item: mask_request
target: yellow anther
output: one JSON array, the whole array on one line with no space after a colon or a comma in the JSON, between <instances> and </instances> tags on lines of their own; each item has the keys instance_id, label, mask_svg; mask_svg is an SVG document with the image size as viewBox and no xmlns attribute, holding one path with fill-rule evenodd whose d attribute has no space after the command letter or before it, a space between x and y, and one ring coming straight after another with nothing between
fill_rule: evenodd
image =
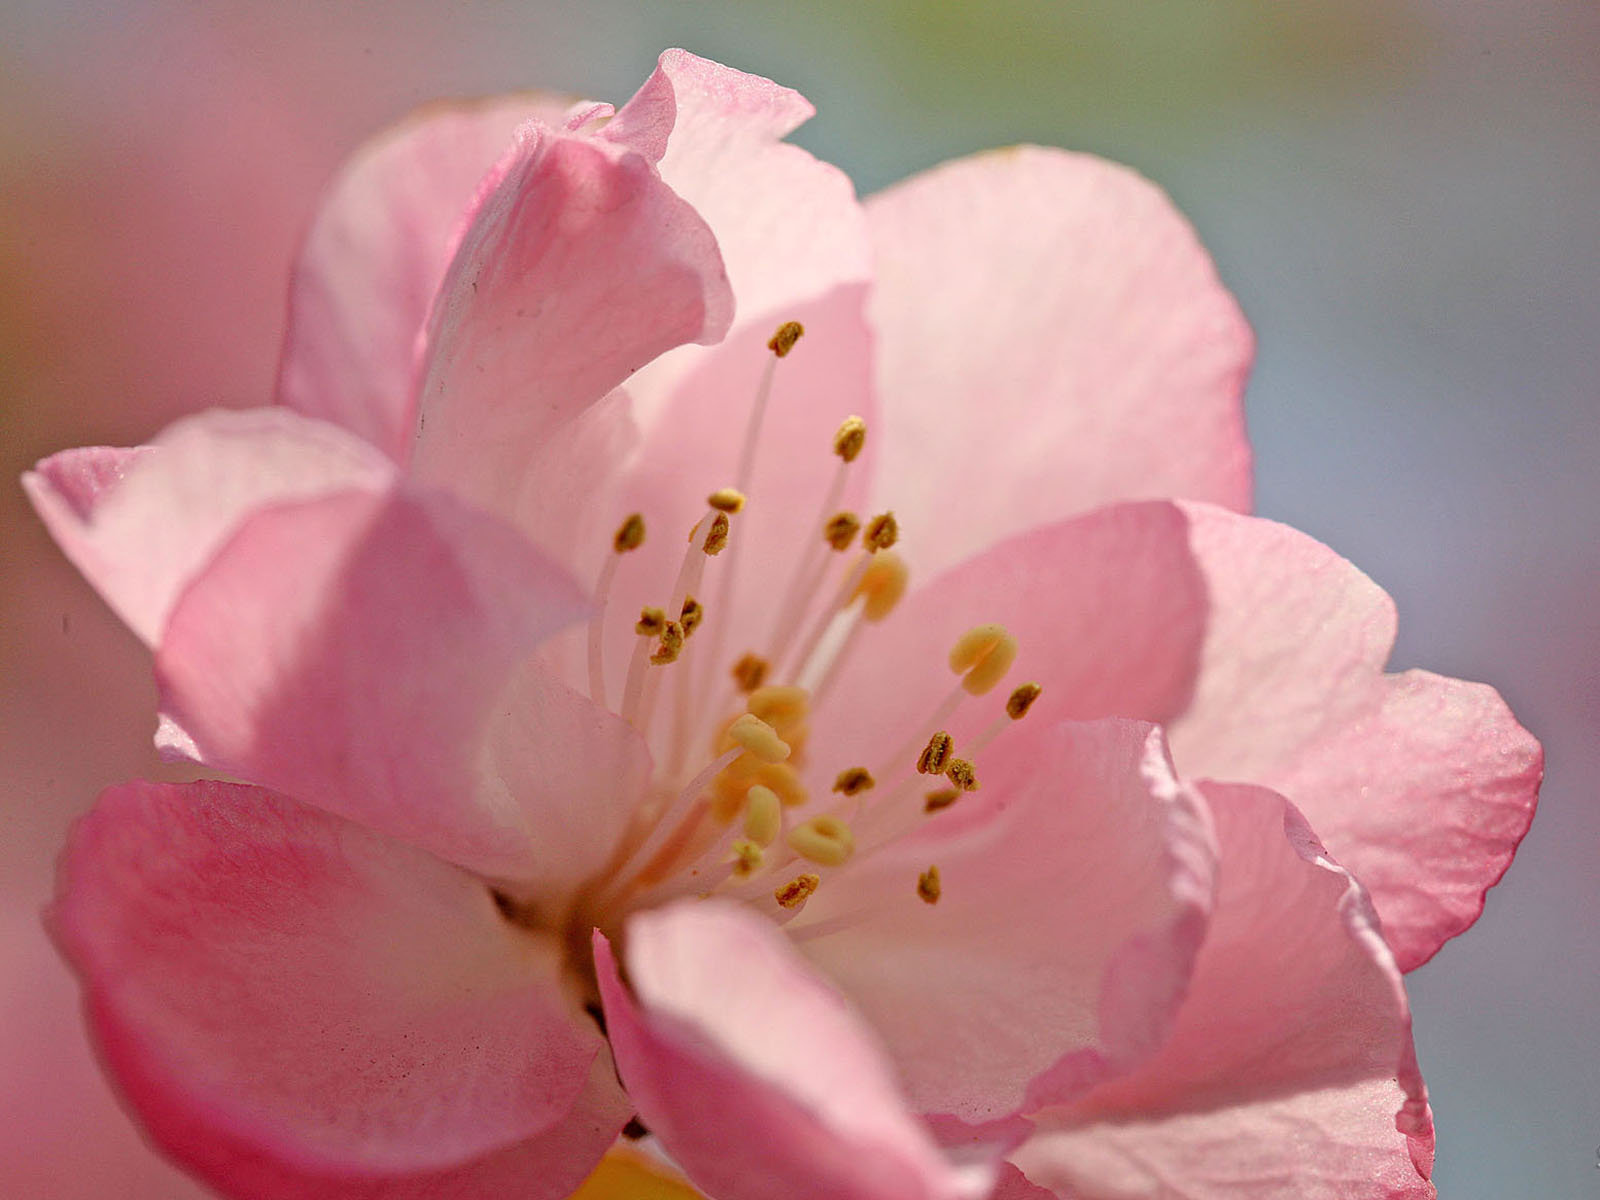
<instances>
[{"instance_id":1,"label":"yellow anther","mask_svg":"<svg viewBox=\"0 0 1600 1200\"><path fill-rule=\"evenodd\" d=\"M863 535L863 542L867 549L874 553L891 548L898 539L898 525L892 512L885 512L874 517L867 523Z\"/></svg>"},{"instance_id":2,"label":"yellow anther","mask_svg":"<svg viewBox=\"0 0 1600 1200\"><path fill-rule=\"evenodd\" d=\"M712 493L708 498L707 502L710 507L724 513L736 514L741 511L746 501L745 495L733 487L724 487Z\"/></svg>"},{"instance_id":3,"label":"yellow anther","mask_svg":"<svg viewBox=\"0 0 1600 1200\"><path fill-rule=\"evenodd\" d=\"M841 511L829 519L824 526L823 533L824 539L834 551L844 551L849 547L861 526L861 521L853 512Z\"/></svg>"},{"instance_id":4,"label":"yellow anther","mask_svg":"<svg viewBox=\"0 0 1600 1200\"><path fill-rule=\"evenodd\" d=\"M850 767L839 773L833 785L833 791L849 796L853 796L870 789L875 785L875 779L866 767Z\"/></svg>"},{"instance_id":5,"label":"yellow anther","mask_svg":"<svg viewBox=\"0 0 1600 1200\"><path fill-rule=\"evenodd\" d=\"M932 814L947 808L956 802L962 794L961 789L952 787L939 789L925 794L924 809L926 814Z\"/></svg>"},{"instance_id":6,"label":"yellow anther","mask_svg":"<svg viewBox=\"0 0 1600 1200\"><path fill-rule=\"evenodd\" d=\"M635 627L636 633L642 636L659 636L668 624L663 609L648 606L641 609L640 617Z\"/></svg>"},{"instance_id":7,"label":"yellow anther","mask_svg":"<svg viewBox=\"0 0 1600 1200\"><path fill-rule=\"evenodd\" d=\"M685 638L684 626L679 621L667 621L660 634L660 642L656 651L651 654L650 663L657 665L665 665L676 661L681 653Z\"/></svg>"},{"instance_id":8,"label":"yellow anther","mask_svg":"<svg viewBox=\"0 0 1600 1200\"><path fill-rule=\"evenodd\" d=\"M846 463L853 462L860 454L865 444L867 429L865 421L860 416L852 415L843 421L834 435L833 452Z\"/></svg>"},{"instance_id":9,"label":"yellow anther","mask_svg":"<svg viewBox=\"0 0 1600 1200\"><path fill-rule=\"evenodd\" d=\"M752 714L740 714L729 727L728 734L732 741L762 762L775 763L787 759L790 753L790 746L783 741L772 727Z\"/></svg>"},{"instance_id":10,"label":"yellow anther","mask_svg":"<svg viewBox=\"0 0 1600 1200\"><path fill-rule=\"evenodd\" d=\"M733 876L740 878L747 878L755 873L763 864L764 854L761 846L752 841L741 839L732 843L727 861L731 863Z\"/></svg>"},{"instance_id":11,"label":"yellow anther","mask_svg":"<svg viewBox=\"0 0 1600 1200\"><path fill-rule=\"evenodd\" d=\"M679 620L682 626L685 637L691 635L702 621L704 617L704 607L693 596L685 597Z\"/></svg>"},{"instance_id":12,"label":"yellow anther","mask_svg":"<svg viewBox=\"0 0 1600 1200\"><path fill-rule=\"evenodd\" d=\"M919 773L933 775L942 774L953 752L953 739L948 732L940 731L933 734L918 760L917 769Z\"/></svg>"},{"instance_id":13,"label":"yellow anther","mask_svg":"<svg viewBox=\"0 0 1600 1200\"><path fill-rule=\"evenodd\" d=\"M917 894L926 903L931 905L937 903L941 895L941 885L940 874L937 866L933 865L919 875L917 883Z\"/></svg>"},{"instance_id":14,"label":"yellow anther","mask_svg":"<svg viewBox=\"0 0 1600 1200\"><path fill-rule=\"evenodd\" d=\"M1012 692L1006 703L1006 713L1012 720L1019 720L1024 717L1042 692L1041 686L1033 681L1021 685Z\"/></svg>"},{"instance_id":15,"label":"yellow anther","mask_svg":"<svg viewBox=\"0 0 1600 1200\"><path fill-rule=\"evenodd\" d=\"M908 589L909 570L902 558L893 552L883 552L874 556L864 572L852 597L863 597L862 616L869 622L881 621L889 615Z\"/></svg>"},{"instance_id":16,"label":"yellow anther","mask_svg":"<svg viewBox=\"0 0 1600 1200\"><path fill-rule=\"evenodd\" d=\"M848 825L838 818L824 814L812 818L790 830L786 838L787 845L803 858L823 866L837 867L848 861L855 849L854 836Z\"/></svg>"},{"instance_id":17,"label":"yellow anther","mask_svg":"<svg viewBox=\"0 0 1600 1200\"><path fill-rule=\"evenodd\" d=\"M613 539L614 552L623 553L634 550L644 542L646 532L645 523L641 513L633 513L626 518L618 528Z\"/></svg>"},{"instance_id":18,"label":"yellow anther","mask_svg":"<svg viewBox=\"0 0 1600 1200\"><path fill-rule=\"evenodd\" d=\"M809 715L810 693L803 688L791 685L768 685L759 688L749 695L746 706L748 712L774 727L781 735L786 736L805 722Z\"/></svg>"},{"instance_id":19,"label":"yellow anther","mask_svg":"<svg viewBox=\"0 0 1600 1200\"><path fill-rule=\"evenodd\" d=\"M820 877L811 873L804 873L775 890L774 897L777 903L785 909L796 909L802 906L810 896L814 894L820 884Z\"/></svg>"},{"instance_id":20,"label":"yellow anther","mask_svg":"<svg viewBox=\"0 0 1600 1200\"><path fill-rule=\"evenodd\" d=\"M804 326L796 321L787 321L780 325L768 343L768 348L779 358L785 357L804 333Z\"/></svg>"},{"instance_id":21,"label":"yellow anther","mask_svg":"<svg viewBox=\"0 0 1600 1200\"><path fill-rule=\"evenodd\" d=\"M770 670L770 662L752 653L745 653L734 665L731 672L739 690L746 693L753 692L761 686Z\"/></svg>"},{"instance_id":22,"label":"yellow anther","mask_svg":"<svg viewBox=\"0 0 1600 1200\"><path fill-rule=\"evenodd\" d=\"M945 777L961 791L968 792L979 790L980 785L976 778L972 763L967 760L958 758L950 760L945 769Z\"/></svg>"},{"instance_id":23,"label":"yellow anther","mask_svg":"<svg viewBox=\"0 0 1600 1200\"><path fill-rule=\"evenodd\" d=\"M996 624L983 624L970 629L960 637L950 651L948 660L950 669L957 674L965 673L962 686L970 694L981 695L993 688L1007 673L1015 659L1018 647L1015 639L1003 626Z\"/></svg>"},{"instance_id":24,"label":"yellow anther","mask_svg":"<svg viewBox=\"0 0 1600 1200\"><path fill-rule=\"evenodd\" d=\"M782 806L779 796L771 788L758 784L750 787L747 794L744 817L744 829L748 838L762 847L771 845L782 830Z\"/></svg>"},{"instance_id":25,"label":"yellow anther","mask_svg":"<svg viewBox=\"0 0 1600 1200\"><path fill-rule=\"evenodd\" d=\"M726 513L718 511L713 521L704 543L704 553L710 556L718 555L727 546L730 528L730 522Z\"/></svg>"}]
</instances>

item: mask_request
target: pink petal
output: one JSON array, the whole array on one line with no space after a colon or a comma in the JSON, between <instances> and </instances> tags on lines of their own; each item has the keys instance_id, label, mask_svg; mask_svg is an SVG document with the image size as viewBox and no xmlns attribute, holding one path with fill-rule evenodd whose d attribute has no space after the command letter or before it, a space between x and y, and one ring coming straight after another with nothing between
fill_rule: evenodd
<instances>
[{"instance_id":1,"label":"pink petal","mask_svg":"<svg viewBox=\"0 0 1600 1200\"><path fill-rule=\"evenodd\" d=\"M1371 893L1401 968L1408 971L1429 958L1444 941L1470 926L1482 910L1485 891L1501 877L1532 817L1542 770L1542 752L1491 688L1416 671L1383 674L1396 631L1393 604L1377 586L1331 550L1287 527L1198 506L1190 509L1191 537L1211 598L1198 686L1189 713L1171 727L1175 758L1185 776L1248 780L1278 789L1303 810L1336 856Z\"/></svg>"},{"instance_id":2,"label":"pink petal","mask_svg":"<svg viewBox=\"0 0 1600 1200\"><path fill-rule=\"evenodd\" d=\"M748 910L719 902L692 902L634 915L627 928L627 987L622 982L608 942L596 932L595 953L608 1030L621 1075L642 1119L698 1186L723 1200L789 1200L796 1196L825 1196L832 1200L912 1200L986 1197L992 1176L986 1168L950 1166L906 1108L874 1037L836 993L811 972L772 924Z\"/></svg>"},{"instance_id":3,"label":"pink petal","mask_svg":"<svg viewBox=\"0 0 1600 1200\"><path fill-rule=\"evenodd\" d=\"M1240 401L1253 350L1251 333L1189 225L1158 190L1129 170L1087 156L1021 146L948 163L868 200L878 282L873 313L880 335L885 450L878 495L907 518L906 539L924 570L940 569L1006 534L1115 500L1185 496L1248 509L1252 483Z\"/></svg>"},{"instance_id":4,"label":"pink petal","mask_svg":"<svg viewBox=\"0 0 1600 1200\"><path fill-rule=\"evenodd\" d=\"M1171 1040L1138 1071L1040 1119L1041 1132L1012 1157L1030 1179L1062 1196L1105 1198L1156 1194L1189 1200L1394 1200L1431 1197L1432 1124L1411 1044L1409 1013L1400 976L1365 894L1349 875L1326 858L1301 816L1280 797L1254 786L1206 785L1223 849L1216 914Z\"/></svg>"},{"instance_id":5,"label":"pink petal","mask_svg":"<svg viewBox=\"0 0 1600 1200\"><path fill-rule=\"evenodd\" d=\"M883 1036L919 1111L951 1114L972 1125L995 1121L1076 1095L1111 1072L1125 1071L1161 1044L1181 1000L1210 909L1216 849L1203 804L1174 777L1159 728L1132 721L1018 727L981 758L981 789L918 830L829 878L789 927L812 963L839 985ZM941 894L934 905L918 898L918 875L932 865L941 873Z\"/></svg>"},{"instance_id":6,"label":"pink petal","mask_svg":"<svg viewBox=\"0 0 1600 1200\"><path fill-rule=\"evenodd\" d=\"M263 510L247 521L179 601L155 660L164 709L191 736L204 761L218 769L297 796L486 874L525 877L540 865L537 836L516 798L482 783L480 754L503 691L540 641L583 613L584 601L570 581L508 529L443 495L349 493Z\"/></svg>"},{"instance_id":7,"label":"pink petal","mask_svg":"<svg viewBox=\"0 0 1600 1200\"><path fill-rule=\"evenodd\" d=\"M515 150L496 169L461 240L429 317L425 358L416 391L414 468L420 475L494 510L514 512L532 451L549 432L591 406L641 365L679 343L722 338L731 319L732 301L712 233L693 209L664 185L647 159L615 144L530 124L519 130Z\"/></svg>"},{"instance_id":8,"label":"pink petal","mask_svg":"<svg viewBox=\"0 0 1600 1200\"><path fill-rule=\"evenodd\" d=\"M572 102L553 96L526 93L477 103L430 106L362 147L334 180L301 249L292 280L287 329L279 377L279 400L293 409L339 423L403 462L411 447L410 402L417 345L431 305L481 180L512 145L514 129L530 118L559 126Z\"/></svg>"},{"instance_id":9,"label":"pink petal","mask_svg":"<svg viewBox=\"0 0 1600 1200\"><path fill-rule=\"evenodd\" d=\"M332 426L280 410L266 409L240 412L216 410L178 421L147 446L134 450L99 448L68 451L45 460L23 476L23 486L59 545L113 609L149 645L157 643L178 594L245 517L261 505L352 488L385 486L393 474L390 465L369 447Z\"/></svg>"},{"instance_id":10,"label":"pink petal","mask_svg":"<svg viewBox=\"0 0 1600 1200\"><path fill-rule=\"evenodd\" d=\"M519 1194L552 1198L566 1194L602 1154L626 1112L606 1069L597 1032L568 999L560 982L561 947L503 920L485 884L440 861L295 802L237 784L134 784L109 790L76 829L64 859L53 924L59 943L83 979L90 1020L105 1060L157 1144L191 1170L230 1194L273 1197L503 1196L507 1161L522 1159Z\"/></svg>"}]
</instances>

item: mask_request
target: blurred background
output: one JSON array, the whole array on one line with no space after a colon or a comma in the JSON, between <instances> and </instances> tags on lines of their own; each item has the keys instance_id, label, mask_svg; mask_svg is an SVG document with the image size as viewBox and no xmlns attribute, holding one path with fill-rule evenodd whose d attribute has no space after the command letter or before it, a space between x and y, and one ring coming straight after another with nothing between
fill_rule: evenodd
<instances>
[{"instance_id":1,"label":"blurred background","mask_svg":"<svg viewBox=\"0 0 1600 1200\"><path fill-rule=\"evenodd\" d=\"M1260 334L1260 361L1248 396L1262 513L1307 530L1358 563L1395 597L1402 617L1395 663L1494 683L1547 746L1549 771L1541 816L1480 924L1411 978L1419 1050L1438 1113L1440 1194L1453 1200L1600 1196L1600 807L1600 355L1600 6L1584 0L1089 0L1080 3L699 0L695 3L538 0L310 4L294 0L6 0L0 7L0 1075L0 1194L32 1200L165 1200L199 1193L146 1152L101 1081L79 1031L75 992L37 922L64 827L106 783L158 771L147 749L153 699L148 659L51 548L11 480L34 459L68 445L141 442L183 411L269 399L289 261L320 184L361 137L429 98L538 85L621 102L648 73L660 48L677 44L800 88L820 111L795 139L851 172L863 194L955 154L1025 140L1091 150L1133 165L1166 187L1195 222Z\"/></svg>"}]
</instances>

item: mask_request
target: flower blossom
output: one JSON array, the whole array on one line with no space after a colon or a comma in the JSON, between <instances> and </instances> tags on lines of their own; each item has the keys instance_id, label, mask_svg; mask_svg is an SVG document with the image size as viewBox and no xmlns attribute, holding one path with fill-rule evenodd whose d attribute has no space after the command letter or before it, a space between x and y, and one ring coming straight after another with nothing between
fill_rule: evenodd
<instances>
[{"instance_id":1,"label":"flower blossom","mask_svg":"<svg viewBox=\"0 0 1600 1200\"><path fill-rule=\"evenodd\" d=\"M1191 231L1155 188L1087 156L1027 147L950 163L859 205L845 176L781 140L812 112L795 92L674 50L623 108L529 96L427 112L361 151L332 187L296 268L276 406L189 417L141 448L72 450L41 462L25 486L60 545L155 656L162 748L228 779L112 787L73 832L51 918L107 1065L157 1145L211 1186L236 1197L569 1196L624 1129L644 1136L717 1200L978 1200L982 1197L1407 1197L1431 1195L1432 1128L1400 975L1472 923L1528 824L1540 754L1491 690L1419 672L1384 674L1395 619L1386 596L1332 551L1247 514L1251 479L1240 404L1252 337Z\"/></svg>"}]
</instances>

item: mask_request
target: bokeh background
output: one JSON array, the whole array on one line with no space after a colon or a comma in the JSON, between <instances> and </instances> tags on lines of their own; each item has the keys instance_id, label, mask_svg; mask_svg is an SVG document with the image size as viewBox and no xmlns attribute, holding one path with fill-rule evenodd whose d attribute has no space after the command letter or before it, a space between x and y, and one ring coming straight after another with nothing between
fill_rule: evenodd
<instances>
[{"instance_id":1,"label":"bokeh background","mask_svg":"<svg viewBox=\"0 0 1600 1200\"><path fill-rule=\"evenodd\" d=\"M1165 186L1197 224L1260 334L1260 359L1248 399L1259 470L1258 511L1309 531L1363 566L1399 602L1397 663L1495 683L1548 748L1549 774L1540 819L1480 924L1411 978L1419 1049L1439 1114L1439 1191L1452 1200L1600 1197L1600 809L1600 272L1600 6L1584 0L1085 0L1081 3L749 0L306 3L301 0L5 0L0 7L0 1108L0 1196L57 1200L179 1200L199 1192L148 1154L104 1087L79 1031L75 991L38 928L64 826L108 782L158 770L147 751L152 697L147 657L54 553L10 481L34 458L71 444L140 442L182 411L269 397L289 257L322 181L362 136L430 97L539 85L620 101L646 76L660 47L677 44L800 87L821 111L796 139L850 171L863 194L950 156L1024 139L1091 150L1134 165Z\"/></svg>"}]
</instances>

